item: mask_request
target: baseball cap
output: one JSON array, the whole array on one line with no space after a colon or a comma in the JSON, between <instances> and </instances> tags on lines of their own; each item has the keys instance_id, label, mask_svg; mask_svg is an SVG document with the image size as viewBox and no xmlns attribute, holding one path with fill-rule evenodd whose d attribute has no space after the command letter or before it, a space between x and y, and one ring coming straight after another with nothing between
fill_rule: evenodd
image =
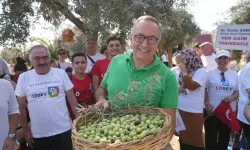
<instances>
[{"instance_id":1,"label":"baseball cap","mask_svg":"<svg viewBox=\"0 0 250 150\"><path fill-rule=\"evenodd\" d=\"M229 51L225 50L220 50L216 52L216 58L218 58L224 56L231 58L230 53Z\"/></svg>"}]
</instances>

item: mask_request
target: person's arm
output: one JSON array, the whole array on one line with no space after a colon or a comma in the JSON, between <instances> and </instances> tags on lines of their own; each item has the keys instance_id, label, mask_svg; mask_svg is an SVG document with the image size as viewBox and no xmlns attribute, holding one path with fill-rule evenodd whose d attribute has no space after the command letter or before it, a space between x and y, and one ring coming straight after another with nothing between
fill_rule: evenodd
<instances>
[{"instance_id":1,"label":"person's arm","mask_svg":"<svg viewBox=\"0 0 250 150\"><path fill-rule=\"evenodd\" d=\"M94 91L95 92L96 92L99 86L99 81L100 83L99 78L97 75L93 74L92 75L92 84Z\"/></svg>"},{"instance_id":2,"label":"person's arm","mask_svg":"<svg viewBox=\"0 0 250 150\"><path fill-rule=\"evenodd\" d=\"M208 91L207 87L206 89L205 87L205 95L204 100L205 98L204 103L205 101L205 107L207 114L211 116L212 114L213 116L213 108L209 100Z\"/></svg>"},{"instance_id":3,"label":"person's arm","mask_svg":"<svg viewBox=\"0 0 250 150\"><path fill-rule=\"evenodd\" d=\"M73 89L74 88L71 89L67 91L66 90L66 95L69 103L71 107L73 114L74 112L75 117L77 117L78 116L76 108L78 107L77 102L77 100L74 94Z\"/></svg>"},{"instance_id":4,"label":"person's arm","mask_svg":"<svg viewBox=\"0 0 250 150\"><path fill-rule=\"evenodd\" d=\"M108 109L108 103L107 99L106 101L107 91L104 87L100 86L95 93L95 97L97 102L95 105L95 106L100 107L106 109Z\"/></svg>"},{"instance_id":5,"label":"person's arm","mask_svg":"<svg viewBox=\"0 0 250 150\"><path fill-rule=\"evenodd\" d=\"M250 101L249 101L245 107L244 110L244 115L248 122L250 122ZM250 96L250 91L249 94ZM248 99L250 100L250 98Z\"/></svg>"},{"instance_id":6,"label":"person's arm","mask_svg":"<svg viewBox=\"0 0 250 150\"><path fill-rule=\"evenodd\" d=\"M9 84L9 88L7 87L10 91L10 97L8 105L8 110L9 126L9 135L14 135L16 134L16 130L18 117L19 111L17 101L14 92L14 90L11 84ZM18 145L13 137L7 137L4 142L3 148L4 150L7 149L15 150L19 149L19 145Z\"/></svg>"},{"instance_id":7,"label":"person's arm","mask_svg":"<svg viewBox=\"0 0 250 150\"><path fill-rule=\"evenodd\" d=\"M178 65L181 71L182 77L183 75L183 81L185 85L185 88L193 91L200 87L200 84L193 80L192 77L188 75L186 67L186 66L182 63Z\"/></svg>"},{"instance_id":8,"label":"person's arm","mask_svg":"<svg viewBox=\"0 0 250 150\"><path fill-rule=\"evenodd\" d=\"M232 95L227 97L223 99L224 102L229 103L230 103L238 99L239 95L239 91L235 91Z\"/></svg>"},{"instance_id":9,"label":"person's arm","mask_svg":"<svg viewBox=\"0 0 250 150\"><path fill-rule=\"evenodd\" d=\"M170 135L171 133L171 138L174 133L175 133L176 123L176 109L174 108L164 108L163 110L171 116L171 126L172 124Z\"/></svg>"},{"instance_id":10,"label":"person's arm","mask_svg":"<svg viewBox=\"0 0 250 150\"><path fill-rule=\"evenodd\" d=\"M178 88L175 76L174 75L171 71L167 76L166 78L165 87L165 91L164 89L163 94L160 103L160 108L161 108L167 113L171 116L171 127L172 125L171 132L171 138L173 134L174 134L176 126L176 110L178 107Z\"/></svg>"},{"instance_id":11,"label":"person's arm","mask_svg":"<svg viewBox=\"0 0 250 150\"><path fill-rule=\"evenodd\" d=\"M198 83L192 80L192 79L193 78L188 75L187 74L185 71L184 73L182 73L184 77L183 76L184 85L185 83L185 88L186 88L193 91L199 88L200 86Z\"/></svg>"},{"instance_id":12,"label":"person's arm","mask_svg":"<svg viewBox=\"0 0 250 150\"><path fill-rule=\"evenodd\" d=\"M19 105L20 117L20 121L24 132L28 132L30 131L28 125L27 119L26 106L27 106L26 97L21 97L17 96L17 100Z\"/></svg>"}]
</instances>

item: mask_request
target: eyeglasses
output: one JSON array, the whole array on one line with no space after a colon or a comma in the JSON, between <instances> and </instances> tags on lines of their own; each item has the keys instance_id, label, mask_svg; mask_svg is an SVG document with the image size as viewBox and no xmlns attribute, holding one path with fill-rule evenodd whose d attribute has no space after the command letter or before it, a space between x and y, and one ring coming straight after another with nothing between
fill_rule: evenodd
<instances>
[{"instance_id":1,"label":"eyeglasses","mask_svg":"<svg viewBox=\"0 0 250 150\"><path fill-rule=\"evenodd\" d=\"M59 53L59 55L66 55L66 53Z\"/></svg>"},{"instance_id":2,"label":"eyeglasses","mask_svg":"<svg viewBox=\"0 0 250 150\"><path fill-rule=\"evenodd\" d=\"M149 37L142 35L135 35L134 38L135 36L135 41L139 43L143 43L145 39L147 39L147 43L150 45L155 45L157 43L158 39L158 38L151 36L147 36Z\"/></svg>"},{"instance_id":3,"label":"eyeglasses","mask_svg":"<svg viewBox=\"0 0 250 150\"><path fill-rule=\"evenodd\" d=\"M220 74L222 79L221 80L221 81L225 81L225 79L224 72L221 72Z\"/></svg>"}]
</instances>

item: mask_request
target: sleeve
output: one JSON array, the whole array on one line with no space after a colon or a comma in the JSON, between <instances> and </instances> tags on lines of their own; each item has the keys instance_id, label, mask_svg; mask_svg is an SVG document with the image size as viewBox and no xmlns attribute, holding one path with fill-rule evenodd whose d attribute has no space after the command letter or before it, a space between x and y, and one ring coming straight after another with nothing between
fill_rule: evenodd
<instances>
[{"instance_id":1,"label":"sleeve","mask_svg":"<svg viewBox=\"0 0 250 150\"><path fill-rule=\"evenodd\" d=\"M240 76L241 82L242 84L244 89L250 89L250 77L249 79L250 68L249 68L246 70L241 72L241 78Z\"/></svg>"},{"instance_id":2,"label":"sleeve","mask_svg":"<svg viewBox=\"0 0 250 150\"><path fill-rule=\"evenodd\" d=\"M160 102L160 107L163 108L178 108L178 88L176 80L176 78L172 72L170 72L166 80L166 87L164 91L163 90L163 95Z\"/></svg>"},{"instance_id":3,"label":"sleeve","mask_svg":"<svg viewBox=\"0 0 250 150\"><path fill-rule=\"evenodd\" d=\"M97 61L93 66L90 72L90 73L95 75L99 77L100 75L99 61Z\"/></svg>"},{"instance_id":4,"label":"sleeve","mask_svg":"<svg viewBox=\"0 0 250 150\"><path fill-rule=\"evenodd\" d=\"M21 97L25 97L26 96L25 91L25 89L23 85L26 84L24 82L25 78L24 74L21 74L18 79L18 80L15 91L15 95Z\"/></svg>"},{"instance_id":5,"label":"sleeve","mask_svg":"<svg viewBox=\"0 0 250 150\"><path fill-rule=\"evenodd\" d=\"M63 86L65 91L67 91L73 88L73 85L70 79L69 78L69 77L65 71L63 70L59 70L62 71L63 75Z\"/></svg>"},{"instance_id":6,"label":"sleeve","mask_svg":"<svg viewBox=\"0 0 250 150\"><path fill-rule=\"evenodd\" d=\"M201 86L206 86L208 76L206 70L203 68L199 68L201 69L198 69L195 73L192 78L193 81L197 83Z\"/></svg>"},{"instance_id":7,"label":"sleeve","mask_svg":"<svg viewBox=\"0 0 250 150\"><path fill-rule=\"evenodd\" d=\"M19 108L16 98L14 91L14 90L13 86L9 83L8 82L8 86L7 88L9 89L10 93L10 97L8 105L8 115L15 114L19 114Z\"/></svg>"}]
</instances>

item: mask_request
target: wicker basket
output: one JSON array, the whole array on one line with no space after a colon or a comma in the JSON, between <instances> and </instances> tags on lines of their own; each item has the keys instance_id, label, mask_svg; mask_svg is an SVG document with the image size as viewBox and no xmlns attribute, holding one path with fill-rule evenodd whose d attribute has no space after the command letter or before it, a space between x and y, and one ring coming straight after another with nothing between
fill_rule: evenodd
<instances>
[{"instance_id":1,"label":"wicker basket","mask_svg":"<svg viewBox=\"0 0 250 150\"><path fill-rule=\"evenodd\" d=\"M143 139L127 142L116 143L110 144L93 143L81 137L79 133L77 131L78 128L85 123L86 119L92 117L93 119L94 114L93 112L88 113L83 116L79 117L73 121L72 134L72 141L74 150L101 150L99 149L106 150L160 150L165 148L171 139L170 131L171 127L171 117L165 112L161 109L157 108L151 108L154 110L153 112L149 111L145 112L145 108L139 107L135 107L132 109L145 114L153 114L163 115L165 118L167 123L164 125L158 133L148 136ZM124 107L123 111L127 111L126 107L125 109Z\"/></svg>"}]
</instances>

